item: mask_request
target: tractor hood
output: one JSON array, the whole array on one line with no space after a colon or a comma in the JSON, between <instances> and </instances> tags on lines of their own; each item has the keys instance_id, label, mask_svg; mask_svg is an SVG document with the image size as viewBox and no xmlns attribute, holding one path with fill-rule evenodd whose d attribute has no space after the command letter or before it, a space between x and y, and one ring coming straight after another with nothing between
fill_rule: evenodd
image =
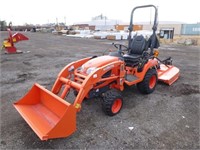
<instances>
[{"instance_id":1,"label":"tractor hood","mask_svg":"<svg viewBox=\"0 0 200 150\"><path fill-rule=\"evenodd\" d=\"M110 56L99 56L101 57L97 57L92 59L88 61L84 64L81 66L81 73L87 74L87 75L94 71L98 68L113 62L116 61L120 60L119 59L118 57Z\"/></svg>"}]
</instances>

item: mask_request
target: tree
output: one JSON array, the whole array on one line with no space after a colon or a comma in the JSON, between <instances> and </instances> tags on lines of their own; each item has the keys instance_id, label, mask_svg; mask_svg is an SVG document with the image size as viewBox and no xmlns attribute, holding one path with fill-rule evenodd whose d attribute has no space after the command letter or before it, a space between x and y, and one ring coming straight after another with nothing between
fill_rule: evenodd
<instances>
[{"instance_id":1,"label":"tree","mask_svg":"<svg viewBox=\"0 0 200 150\"><path fill-rule=\"evenodd\" d=\"M7 25L6 21L1 21L0 19L0 31L6 31Z\"/></svg>"}]
</instances>

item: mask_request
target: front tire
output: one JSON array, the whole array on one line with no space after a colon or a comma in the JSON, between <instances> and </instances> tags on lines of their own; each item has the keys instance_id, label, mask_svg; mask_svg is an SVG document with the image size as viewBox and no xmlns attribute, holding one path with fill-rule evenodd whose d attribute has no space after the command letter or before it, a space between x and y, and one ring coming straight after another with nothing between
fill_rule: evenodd
<instances>
[{"instance_id":1,"label":"front tire","mask_svg":"<svg viewBox=\"0 0 200 150\"><path fill-rule=\"evenodd\" d=\"M144 94L149 94L153 92L154 91L157 84L158 77L157 75L157 71L154 69L149 69L146 74L142 82L141 82L137 84L137 87L140 92Z\"/></svg>"},{"instance_id":2,"label":"front tire","mask_svg":"<svg viewBox=\"0 0 200 150\"><path fill-rule=\"evenodd\" d=\"M119 91L115 89L112 89L104 93L102 101L102 108L105 114L111 116L113 116L119 113L123 105L123 99L120 91Z\"/></svg>"}]
</instances>

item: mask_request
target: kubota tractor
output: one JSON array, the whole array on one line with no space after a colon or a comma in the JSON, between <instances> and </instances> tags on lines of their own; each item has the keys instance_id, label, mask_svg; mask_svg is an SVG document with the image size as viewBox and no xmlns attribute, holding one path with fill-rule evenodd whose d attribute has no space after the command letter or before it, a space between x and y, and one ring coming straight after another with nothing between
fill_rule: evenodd
<instances>
[{"instance_id":1,"label":"kubota tractor","mask_svg":"<svg viewBox=\"0 0 200 150\"><path fill-rule=\"evenodd\" d=\"M102 108L106 115L113 116L121 111L123 104L123 98L121 93L124 89L125 84L129 86L137 85L139 91L145 94L149 94L154 91L158 80L162 81L169 85L176 81L179 77L179 69L173 66L170 58L162 61L157 58L158 54L158 50L157 49L159 45L156 35L157 23L157 8L153 5L137 6L132 10L129 30L128 47L120 44L113 44L118 50L114 52L110 52L109 55L96 57L98 56L85 58L68 64L59 74L53 86L51 91L48 90L36 83L29 92L21 99L14 103L14 106L21 115L38 136L42 140L65 137L71 135L76 129L76 115L81 109L81 105L84 98L102 97ZM155 16L153 28L153 33L148 41L141 35L137 35L131 38L131 34L133 29L133 20L132 20L134 11L139 8L145 8L148 7L153 7L155 10ZM76 96L73 103L68 103L66 97L71 89Z\"/></svg>"}]
</instances>

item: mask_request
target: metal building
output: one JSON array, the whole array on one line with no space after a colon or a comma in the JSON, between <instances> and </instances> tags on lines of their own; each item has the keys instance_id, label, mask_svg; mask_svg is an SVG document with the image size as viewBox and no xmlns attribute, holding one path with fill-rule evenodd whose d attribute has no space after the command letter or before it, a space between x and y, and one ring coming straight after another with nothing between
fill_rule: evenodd
<instances>
[{"instance_id":1,"label":"metal building","mask_svg":"<svg viewBox=\"0 0 200 150\"><path fill-rule=\"evenodd\" d=\"M182 24L181 34L184 35L200 35L200 24Z\"/></svg>"},{"instance_id":2,"label":"metal building","mask_svg":"<svg viewBox=\"0 0 200 150\"><path fill-rule=\"evenodd\" d=\"M160 31L161 29L168 28L172 29L173 28L174 29L173 34L176 35L180 35L181 33L181 24L158 24L158 28L157 31ZM152 29L152 25L148 24L144 25L143 26L143 30L151 30Z\"/></svg>"}]
</instances>

